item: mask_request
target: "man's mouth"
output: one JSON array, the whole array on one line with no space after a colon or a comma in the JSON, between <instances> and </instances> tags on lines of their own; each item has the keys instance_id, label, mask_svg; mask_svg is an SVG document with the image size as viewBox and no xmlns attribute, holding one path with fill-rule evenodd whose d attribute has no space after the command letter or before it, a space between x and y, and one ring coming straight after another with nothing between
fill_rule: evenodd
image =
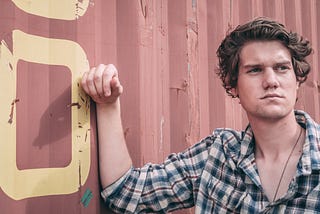
<instances>
[{"instance_id":1,"label":"man's mouth","mask_svg":"<svg viewBox=\"0 0 320 214\"><path fill-rule=\"evenodd\" d=\"M278 98L282 98L284 97L276 93L270 93L266 94L259 99L265 99Z\"/></svg>"}]
</instances>

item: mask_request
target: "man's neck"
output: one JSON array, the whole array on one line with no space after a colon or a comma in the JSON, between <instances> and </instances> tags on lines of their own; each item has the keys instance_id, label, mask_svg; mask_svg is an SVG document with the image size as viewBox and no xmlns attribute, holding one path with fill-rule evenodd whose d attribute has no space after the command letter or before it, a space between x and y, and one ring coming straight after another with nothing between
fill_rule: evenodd
<instances>
[{"instance_id":1,"label":"man's neck","mask_svg":"<svg viewBox=\"0 0 320 214\"><path fill-rule=\"evenodd\" d=\"M301 127L297 123L293 112L282 119L276 120L266 120L254 118L249 118L250 123L254 134L256 145L256 158L270 159L275 160L279 159L281 155L287 156L287 154L291 149L298 139L299 134Z\"/></svg>"}]
</instances>

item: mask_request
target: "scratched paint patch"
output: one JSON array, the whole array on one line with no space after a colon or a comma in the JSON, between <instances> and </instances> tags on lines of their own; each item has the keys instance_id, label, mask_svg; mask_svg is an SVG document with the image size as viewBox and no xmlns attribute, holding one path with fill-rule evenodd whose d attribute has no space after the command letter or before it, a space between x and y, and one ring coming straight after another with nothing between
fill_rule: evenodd
<instances>
[{"instance_id":1,"label":"scratched paint patch","mask_svg":"<svg viewBox=\"0 0 320 214\"><path fill-rule=\"evenodd\" d=\"M81 199L81 203L82 203L84 207L88 207L88 206L90 202L93 197L92 191L90 189L86 189L85 193L84 194Z\"/></svg>"}]
</instances>

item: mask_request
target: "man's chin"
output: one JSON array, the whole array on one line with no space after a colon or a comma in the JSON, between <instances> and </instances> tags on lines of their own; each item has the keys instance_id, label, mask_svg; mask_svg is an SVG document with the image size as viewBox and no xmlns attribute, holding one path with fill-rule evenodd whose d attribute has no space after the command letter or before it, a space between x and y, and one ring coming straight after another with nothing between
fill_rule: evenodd
<instances>
[{"instance_id":1,"label":"man's chin","mask_svg":"<svg viewBox=\"0 0 320 214\"><path fill-rule=\"evenodd\" d=\"M258 112L251 116L258 119L259 118L266 121L271 121L273 122L281 120L289 116L291 113L294 114L294 111L292 110L276 109L269 109L264 111Z\"/></svg>"}]
</instances>

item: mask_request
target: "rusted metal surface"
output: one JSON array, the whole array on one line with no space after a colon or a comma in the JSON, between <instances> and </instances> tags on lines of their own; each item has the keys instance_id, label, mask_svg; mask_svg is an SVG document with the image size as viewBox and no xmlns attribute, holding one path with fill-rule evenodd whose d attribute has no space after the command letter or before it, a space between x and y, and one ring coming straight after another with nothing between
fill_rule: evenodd
<instances>
[{"instance_id":1,"label":"rusted metal surface","mask_svg":"<svg viewBox=\"0 0 320 214\"><path fill-rule=\"evenodd\" d=\"M315 52L310 58L312 65L312 72L307 81L300 89L297 108L305 110L319 122L320 118L320 89L318 40L320 31L318 25L320 18L320 2L316 0L179 0L123 0L41 1L46 6L36 5L38 1L0 0L0 48L1 76L0 95L1 129L9 132L2 131L1 154L9 153L13 155L0 156L1 163L10 161L11 167L1 165L0 182L0 201L1 213L51 213L108 213L101 204L98 174L96 134L94 104L89 110L88 105L76 83L82 71L99 63L114 63L118 68L125 91L121 99L124 130L129 149L136 167L148 162L161 162L169 153L181 151L197 142L218 127L229 127L241 130L247 123L246 117L237 100L227 97L215 73L217 62L215 51L228 30L256 16L267 16L285 23L289 28L302 34L312 42ZM39 179L39 172L48 173L46 177L55 177L50 173L50 169L67 169L77 157L77 170L65 171L60 175L62 187L70 187L69 183L78 182L74 189L54 192L44 186L53 186L52 180L39 180L39 186L30 186L19 192L19 183L15 185L14 180L19 181L21 173L30 172L25 183ZM72 138L76 138L79 130L80 150ZM90 126L86 129L86 118L90 114ZM191 209L178 213L192 213ZM81 124L74 125L76 117ZM15 56L10 62L10 53ZM69 5L65 2L74 2Z\"/></svg>"}]
</instances>

